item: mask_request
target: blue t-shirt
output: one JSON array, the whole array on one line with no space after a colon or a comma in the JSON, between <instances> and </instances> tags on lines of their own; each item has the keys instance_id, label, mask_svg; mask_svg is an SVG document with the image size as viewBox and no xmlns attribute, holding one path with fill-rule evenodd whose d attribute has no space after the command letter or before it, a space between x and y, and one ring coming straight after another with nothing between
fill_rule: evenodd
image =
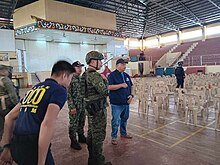
<instances>
[{"instance_id":1,"label":"blue t-shirt","mask_svg":"<svg viewBox=\"0 0 220 165\"><path fill-rule=\"evenodd\" d=\"M52 103L58 105L61 110L66 101L67 97L67 93L66 88L58 84L55 80L51 79L46 79L44 82L40 83L35 86L29 91L27 93L23 99L21 101L21 107L19 115L16 121L14 132L15 135L38 135L39 133L41 124L44 118L49 104Z\"/></svg>"},{"instance_id":2,"label":"blue t-shirt","mask_svg":"<svg viewBox=\"0 0 220 165\"><path fill-rule=\"evenodd\" d=\"M130 77L127 73L123 72L122 73L117 70L114 70L108 77L109 86L110 85L115 85L123 83L127 83L128 87L126 88L121 88L117 90L111 90L109 93L110 103L116 105L128 105L128 96L131 95L131 86L133 85Z\"/></svg>"}]
</instances>

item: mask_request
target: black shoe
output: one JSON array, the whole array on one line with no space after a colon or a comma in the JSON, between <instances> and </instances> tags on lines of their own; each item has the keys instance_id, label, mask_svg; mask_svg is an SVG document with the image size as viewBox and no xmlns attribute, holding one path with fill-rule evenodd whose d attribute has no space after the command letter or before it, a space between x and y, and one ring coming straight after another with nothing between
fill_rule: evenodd
<instances>
[{"instance_id":1,"label":"black shoe","mask_svg":"<svg viewBox=\"0 0 220 165\"><path fill-rule=\"evenodd\" d=\"M110 162L105 162L105 164L103 165L112 165L112 163Z\"/></svg>"},{"instance_id":2,"label":"black shoe","mask_svg":"<svg viewBox=\"0 0 220 165\"><path fill-rule=\"evenodd\" d=\"M72 142L71 140L71 144L70 147L76 150L81 150L82 148L79 143L75 140L73 140Z\"/></svg>"},{"instance_id":3,"label":"black shoe","mask_svg":"<svg viewBox=\"0 0 220 165\"><path fill-rule=\"evenodd\" d=\"M83 135L79 135L79 143L86 143L86 137Z\"/></svg>"}]
</instances>

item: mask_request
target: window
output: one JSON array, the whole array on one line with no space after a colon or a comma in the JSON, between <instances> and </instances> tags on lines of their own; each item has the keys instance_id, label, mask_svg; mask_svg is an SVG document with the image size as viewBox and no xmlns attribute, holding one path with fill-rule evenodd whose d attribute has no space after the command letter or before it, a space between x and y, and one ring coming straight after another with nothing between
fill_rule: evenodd
<instances>
[{"instance_id":1,"label":"window","mask_svg":"<svg viewBox=\"0 0 220 165\"><path fill-rule=\"evenodd\" d=\"M129 48L140 48L141 46L141 42L137 40L130 40L129 43Z\"/></svg>"},{"instance_id":2,"label":"window","mask_svg":"<svg viewBox=\"0 0 220 165\"><path fill-rule=\"evenodd\" d=\"M200 29L198 30L196 30L188 32L183 32L182 35L182 40L184 40L196 38L202 37L202 30Z\"/></svg>"},{"instance_id":3,"label":"window","mask_svg":"<svg viewBox=\"0 0 220 165\"><path fill-rule=\"evenodd\" d=\"M206 33L207 36L211 35L220 34L220 26L215 26L213 27L208 27Z\"/></svg>"},{"instance_id":4,"label":"window","mask_svg":"<svg viewBox=\"0 0 220 165\"><path fill-rule=\"evenodd\" d=\"M168 43L173 42L177 42L177 35L171 35L169 36L161 37L161 43Z\"/></svg>"},{"instance_id":5,"label":"window","mask_svg":"<svg viewBox=\"0 0 220 165\"><path fill-rule=\"evenodd\" d=\"M158 39L152 39L148 40L144 40L144 47L157 47L158 45Z\"/></svg>"}]
</instances>

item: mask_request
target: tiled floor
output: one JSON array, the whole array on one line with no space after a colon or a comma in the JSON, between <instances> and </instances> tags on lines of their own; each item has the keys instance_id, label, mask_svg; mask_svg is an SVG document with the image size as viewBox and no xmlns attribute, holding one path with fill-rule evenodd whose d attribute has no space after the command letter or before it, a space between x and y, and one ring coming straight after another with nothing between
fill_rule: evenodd
<instances>
[{"instance_id":1,"label":"tiled floor","mask_svg":"<svg viewBox=\"0 0 220 165\"><path fill-rule=\"evenodd\" d=\"M109 109L108 117L107 136L104 145L104 153L107 160L112 162L115 165L209 165L213 164L218 165L220 164L220 130L214 131L214 116L213 109L210 109L210 114L208 119L206 122L202 122L202 118L198 116L199 123L198 128L190 124L186 125L184 122L184 115L181 109L177 111L174 108L172 98L171 98L170 108L167 112L165 118L160 118L157 124L151 109L148 118L144 112L137 113L137 100L132 102L130 116L128 123L128 132L133 136L133 140L127 140L119 139L119 143L116 147L111 144L111 139L110 135L111 131L111 114ZM88 153L85 144L81 151L76 151L69 148L70 142L68 138L68 110L66 105L61 112L58 120L56 130L53 141L52 151L57 165L71 165L75 164L80 165L86 165L87 163Z\"/></svg>"}]
</instances>

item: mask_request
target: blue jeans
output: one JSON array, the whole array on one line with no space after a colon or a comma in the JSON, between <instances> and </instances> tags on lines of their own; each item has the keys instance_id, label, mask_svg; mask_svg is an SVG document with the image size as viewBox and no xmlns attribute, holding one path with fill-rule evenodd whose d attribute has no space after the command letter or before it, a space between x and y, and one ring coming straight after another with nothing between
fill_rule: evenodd
<instances>
[{"instance_id":1,"label":"blue jeans","mask_svg":"<svg viewBox=\"0 0 220 165\"><path fill-rule=\"evenodd\" d=\"M111 121L112 127L112 131L111 135L113 140L116 140L117 138L118 128L120 124L120 132L121 136L126 136L127 134L126 130L127 122L127 121L129 117L129 105L115 105L111 104L112 114L112 123Z\"/></svg>"}]
</instances>

